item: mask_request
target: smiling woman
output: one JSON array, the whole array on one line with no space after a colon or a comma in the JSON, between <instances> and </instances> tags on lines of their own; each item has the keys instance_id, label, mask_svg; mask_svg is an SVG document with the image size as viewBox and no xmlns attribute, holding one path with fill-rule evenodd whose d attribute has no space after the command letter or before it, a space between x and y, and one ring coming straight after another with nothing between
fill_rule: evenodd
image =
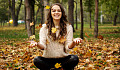
<instances>
[{"instance_id":1,"label":"smiling woman","mask_svg":"<svg viewBox=\"0 0 120 70\"><path fill-rule=\"evenodd\" d=\"M69 70L73 70L76 65L78 64L79 60L77 55L73 55L69 54L69 51L76 45L77 45L82 42L82 39L81 38L77 38L73 39L73 30L72 26L67 20L64 9L63 8L60 3L56 3L54 4L50 7L49 12L47 17L47 21L45 25L44 23L42 27L40 30L39 36L40 38L38 43L34 41L31 41L31 46L33 47L37 45L37 47L43 50L44 50L44 52L42 56L41 58L41 56L37 56L34 60L34 65L41 70L59 69Z\"/></svg>"}]
</instances>

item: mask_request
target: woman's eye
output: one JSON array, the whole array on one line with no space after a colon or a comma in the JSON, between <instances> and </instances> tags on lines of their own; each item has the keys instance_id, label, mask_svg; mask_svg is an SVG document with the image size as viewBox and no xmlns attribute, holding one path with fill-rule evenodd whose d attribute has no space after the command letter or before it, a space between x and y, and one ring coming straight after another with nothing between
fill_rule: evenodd
<instances>
[{"instance_id":1,"label":"woman's eye","mask_svg":"<svg viewBox=\"0 0 120 70\"><path fill-rule=\"evenodd\" d=\"M58 12L61 12L61 10L58 10Z\"/></svg>"}]
</instances>

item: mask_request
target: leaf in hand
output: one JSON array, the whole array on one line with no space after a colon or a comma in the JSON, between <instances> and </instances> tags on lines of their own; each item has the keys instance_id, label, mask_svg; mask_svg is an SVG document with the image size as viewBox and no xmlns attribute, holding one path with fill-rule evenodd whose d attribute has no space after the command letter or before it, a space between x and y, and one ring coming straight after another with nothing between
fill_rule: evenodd
<instances>
[{"instance_id":1,"label":"leaf in hand","mask_svg":"<svg viewBox=\"0 0 120 70\"><path fill-rule=\"evenodd\" d=\"M33 35L28 38L31 40L35 39L35 35Z\"/></svg>"}]
</instances>

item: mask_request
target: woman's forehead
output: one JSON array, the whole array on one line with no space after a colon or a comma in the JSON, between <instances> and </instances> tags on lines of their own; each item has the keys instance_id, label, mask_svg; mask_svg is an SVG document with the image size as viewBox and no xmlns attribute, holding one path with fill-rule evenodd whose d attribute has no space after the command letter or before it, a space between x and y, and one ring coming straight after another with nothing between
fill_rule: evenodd
<instances>
[{"instance_id":1,"label":"woman's forehead","mask_svg":"<svg viewBox=\"0 0 120 70\"><path fill-rule=\"evenodd\" d=\"M54 5L54 7L53 5L51 9L60 9L60 6L56 5Z\"/></svg>"}]
</instances>

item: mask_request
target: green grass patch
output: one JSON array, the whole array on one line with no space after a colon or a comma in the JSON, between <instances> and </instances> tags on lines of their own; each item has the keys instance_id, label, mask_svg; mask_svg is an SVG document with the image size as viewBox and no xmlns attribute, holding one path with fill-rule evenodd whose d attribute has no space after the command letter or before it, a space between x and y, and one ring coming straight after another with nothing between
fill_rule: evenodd
<instances>
[{"instance_id":1,"label":"green grass patch","mask_svg":"<svg viewBox=\"0 0 120 70\"><path fill-rule=\"evenodd\" d=\"M20 24L22 25L18 25L18 27L8 26L0 27L0 39L3 40L8 40L12 39L19 40L23 40L28 39L27 29L26 31L24 24ZM98 29L99 27L99 35L101 35L106 38L110 38L108 39L113 38L120 38L120 24L117 24L117 26L113 26L112 24L99 24ZM88 38L88 39L90 38L94 38L94 26L92 23L92 28L89 27L89 24L84 24L84 33L84 37ZM78 27L77 31L75 28L74 37L75 38L80 37L81 24L79 24L77 25ZM36 29L35 31L36 35L34 36L36 36L36 40L39 40L39 29ZM85 33L88 33L86 34L90 37L89 38L86 36ZM74 25L74 29L75 27L76 25Z\"/></svg>"}]
</instances>

